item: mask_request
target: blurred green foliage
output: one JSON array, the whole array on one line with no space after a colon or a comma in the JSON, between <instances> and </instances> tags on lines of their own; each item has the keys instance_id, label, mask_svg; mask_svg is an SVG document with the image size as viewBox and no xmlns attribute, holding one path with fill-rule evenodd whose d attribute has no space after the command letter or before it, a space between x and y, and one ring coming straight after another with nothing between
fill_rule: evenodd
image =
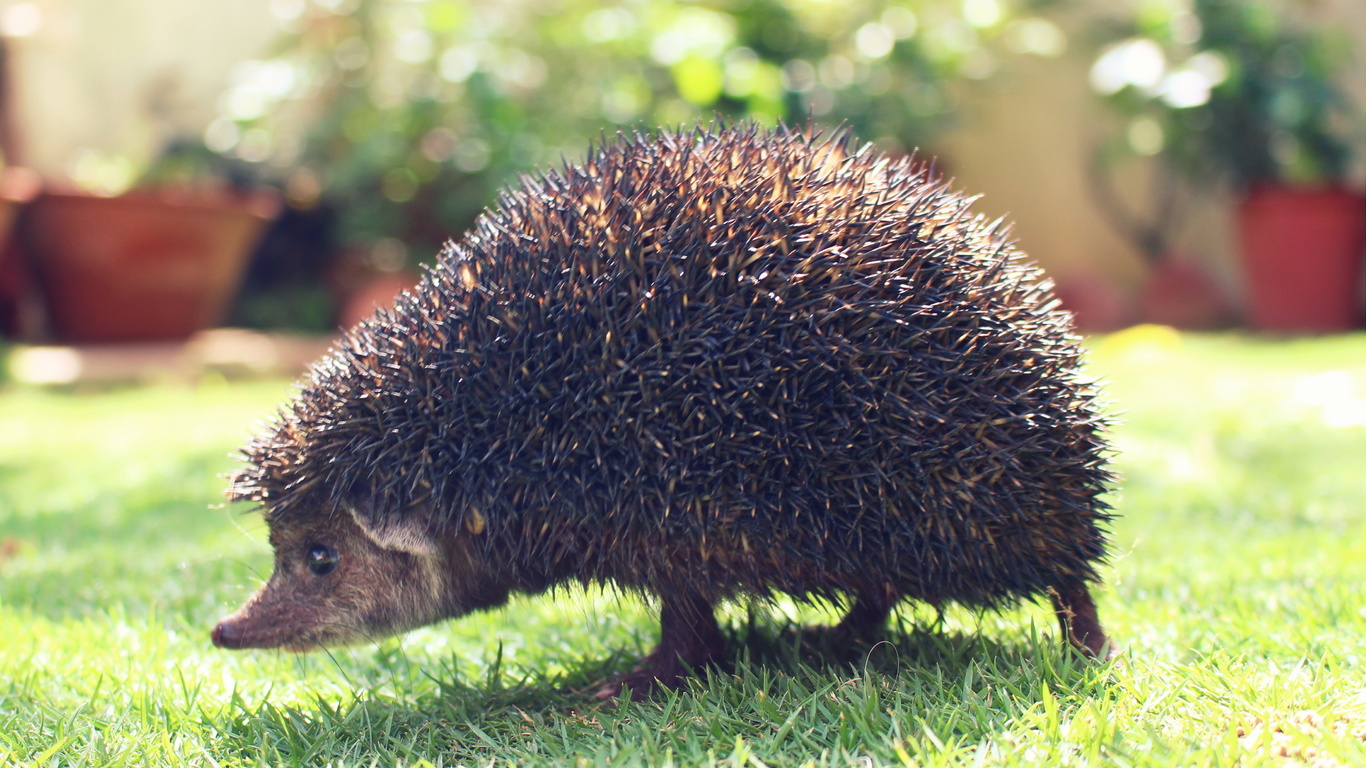
<instances>
[{"instance_id":1,"label":"blurred green foliage","mask_svg":"<svg viewBox=\"0 0 1366 768\"><path fill-rule=\"evenodd\" d=\"M418 260L431 258L447 238L457 236L516 173L581 156L589 143L617 131L743 118L761 122L844 124L890 151L908 151L930 140L954 112L957 80L987 78L1010 52L1050 55L1062 50L1062 32L1048 21L1028 15L1015 0L917 0L912 2L803 0L632 0L604 3L587 0L283 0L274 4L284 32L274 58L245 64L205 139L217 151L289 170L285 185L296 205L322 198L338 208L341 243L354 246L401 242Z\"/></svg>"},{"instance_id":2,"label":"blurred green foliage","mask_svg":"<svg viewBox=\"0 0 1366 768\"><path fill-rule=\"evenodd\" d=\"M1107 149L1112 158L1128 155L1159 155L1185 177L1198 182L1224 181L1243 188L1266 182L1325 185L1342 179L1361 140L1363 120L1336 82L1348 62L1351 43L1346 34L1319 33L1289 8L1263 0L1143 0L1131 15L1101 33L1112 42L1101 51L1091 71L1091 84L1123 117L1124 132L1112 137Z\"/></svg>"}]
</instances>

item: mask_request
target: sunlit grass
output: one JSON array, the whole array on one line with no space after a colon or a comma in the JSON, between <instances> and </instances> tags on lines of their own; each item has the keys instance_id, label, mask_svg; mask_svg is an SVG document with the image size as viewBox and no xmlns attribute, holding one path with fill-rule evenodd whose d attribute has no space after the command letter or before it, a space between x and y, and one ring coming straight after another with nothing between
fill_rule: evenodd
<instances>
[{"instance_id":1,"label":"sunlit grass","mask_svg":"<svg viewBox=\"0 0 1366 768\"><path fill-rule=\"evenodd\" d=\"M1059 650L1049 612L1035 605L995 614L905 606L890 640L849 662L818 659L798 646L789 621L828 621L828 616L787 606L756 615L742 605L724 609L736 647L733 660L678 695L606 709L589 697L593 681L630 666L658 632L647 607L609 593L572 591L515 601L507 608L416 631L400 639L323 654L229 653L210 647L207 630L269 574L270 556L259 517L218 506L232 452L290 391L285 382L160 387L81 393L10 389L0 392L0 763L105 765L460 764L993 765L1195 765L1366 764L1366 336L1285 342L1182 336L1149 327L1095 340L1091 362L1121 420L1114 430L1117 468L1124 475L1100 616L1126 652L1112 665L1081 664Z\"/></svg>"}]
</instances>

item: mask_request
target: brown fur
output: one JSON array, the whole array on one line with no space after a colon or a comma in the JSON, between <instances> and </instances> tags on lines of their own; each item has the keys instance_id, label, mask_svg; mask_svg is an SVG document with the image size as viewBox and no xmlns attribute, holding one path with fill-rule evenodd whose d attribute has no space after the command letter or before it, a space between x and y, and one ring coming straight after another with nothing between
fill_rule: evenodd
<instances>
[{"instance_id":1,"label":"brown fur","mask_svg":"<svg viewBox=\"0 0 1366 768\"><path fill-rule=\"evenodd\" d=\"M341 512L271 527L270 541L277 557L273 576L245 605L214 628L214 643L230 648L279 647L298 651L376 639L506 601L507 589L497 586L470 548L466 537L455 535L440 540L413 533L410 541L423 543L406 549L382 547L354 515ZM338 568L325 576L314 575L306 566L305 555L310 546L324 544L338 551Z\"/></svg>"}]
</instances>

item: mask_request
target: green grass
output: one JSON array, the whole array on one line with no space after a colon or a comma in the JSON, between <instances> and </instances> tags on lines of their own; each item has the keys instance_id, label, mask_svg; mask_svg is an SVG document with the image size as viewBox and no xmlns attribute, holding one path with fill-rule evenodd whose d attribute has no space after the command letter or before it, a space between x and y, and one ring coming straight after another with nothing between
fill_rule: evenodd
<instances>
[{"instance_id":1,"label":"green grass","mask_svg":"<svg viewBox=\"0 0 1366 768\"><path fill-rule=\"evenodd\" d=\"M82 393L10 389L0 393L0 765L507 765L1242 765L1366 765L1366 336L1285 342L1181 336L1150 327L1094 340L1091 366L1123 420L1113 433L1122 486L1100 616L1126 652L1109 666L1081 663L1059 650L1050 613L1036 605L994 615L906 606L888 643L861 651L853 662L824 660L799 648L794 623L827 621L819 611L726 609L736 647L733 661L679 694L607 708L588 697L593 681L629 667L658 631L646 606L608 594L573 592L515 601L505 609L416 631L402 638L327 654L231 653L210 647L207 630L267 576L271 561L259 517L217 506L232 451L290 391L284 382L163 387Z\"/></svg>"}]
</instances>

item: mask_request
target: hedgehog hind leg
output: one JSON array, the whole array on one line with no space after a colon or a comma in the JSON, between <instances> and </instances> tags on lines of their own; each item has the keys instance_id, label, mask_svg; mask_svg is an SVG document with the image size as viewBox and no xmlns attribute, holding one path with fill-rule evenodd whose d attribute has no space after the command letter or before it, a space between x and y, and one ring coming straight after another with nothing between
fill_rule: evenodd
<instances>
[{"instance_id":1,"label":"hedgehog hind leg","mask_svg":"<svg viewBox=\"0 0 1366 768\"><path fill-rule=\"evenodd\" d=\"M1049 594L1063 634L1071 645L1087 657L1102 659L1112 655L1115 651L1100 624L1095 604L1089 590L1084 585L1064 588L1049 588Z\"/></svg>"},{"instance_id":2,"label":"hedgehog hind leg","mask_svg":"<svg viewBox=\"0 0 1366 768\"><path fill-rule=\"evenodd\" d=\"M599 700L618 697L626 687L630 689L632 700L644 700L658 688L678 689L688 676L722 659L725 653L725 642L715 618L713 602L695 593L664 594L661 609L661 639L656 649L643 660L639 668L617 680L610 682L595 695Z\"/></svg>"},{"instance_id":3,"label":"hedgehog hind leg","mask_svg":"<svg viewBox=\"0 0 1366 768\"><path fill-rule=\"evenodd\" d=\"M891 613L901 596L885 593L860 592L855 595L851 606L839 623L830 630L837 642L846 642L867 644L879 639L885 629Z\"/></svg>"}]
</instances>

